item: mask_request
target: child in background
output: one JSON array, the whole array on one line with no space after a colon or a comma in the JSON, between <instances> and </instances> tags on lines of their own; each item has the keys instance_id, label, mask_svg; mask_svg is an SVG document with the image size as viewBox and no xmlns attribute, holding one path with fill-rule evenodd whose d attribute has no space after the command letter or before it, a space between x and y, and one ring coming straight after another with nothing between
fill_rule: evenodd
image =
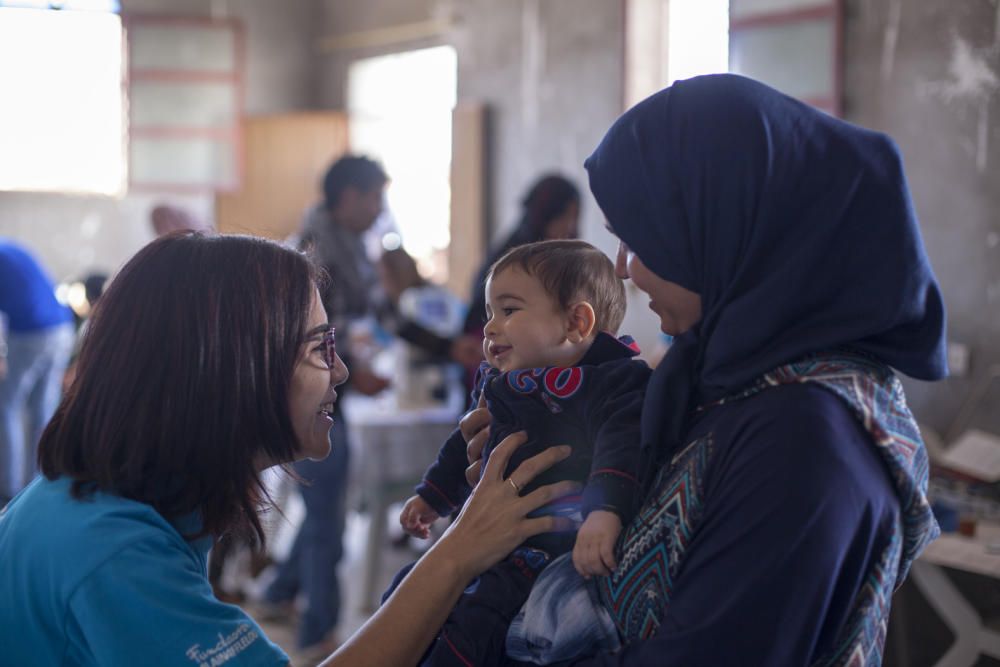
<instances>
[{"instance_id":1,"label":"child in background","mask_svg":"<svg viewBox=\"0 0 1000 667\"><path fill-rule=\"evenodd\" d=\"M580 495L554 500L538 512L577 517L578 533L552 533L533 537L468 587L425 658L425 664L444 664L458 657L478 665L498 663L502 659L508 626L525 601L537 576L559 556L585 578L608 574L615 568L614 547L623 524L631 519L638 502L640 451L640 409L650 370L644 362L631 358L639 353L631 338L614 336L625 314L625 291L609 259L596 248L580 240L538 242L513 249L492 266L486 284L487 316L484 345L486 361L480 369L472 399L477 403L482 396L492 416L489 441L483 451L484 462L494 447L510 434L524 429L529 438L511 460L508 471L551 444L572 445L572 455L522 488L513 478L507 480L522 495L554 480L573 479L584 484ZM456 429L403 509L399 520L407 533L425 538L433 522L461 507L471 490L466 480L466 442ZM601 633L587 632L591 636L574 638L574 653L579 649L578 640L594 641ZM618 642L611 626L609 641Z\"/></svg>"}]
</instances>

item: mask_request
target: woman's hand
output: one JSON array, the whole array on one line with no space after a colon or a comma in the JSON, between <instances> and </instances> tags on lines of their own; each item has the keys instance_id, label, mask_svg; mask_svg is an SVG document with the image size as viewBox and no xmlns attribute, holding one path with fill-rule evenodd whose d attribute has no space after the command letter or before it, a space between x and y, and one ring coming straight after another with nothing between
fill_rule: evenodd
<instances>
[{"instance_id":1,"label":"woman's hand","mask_svg":"<svg viewBox=\"0 0 1000 667\"><path fill-rule=\"evenodd\" d=\"M572 521L565 517L527 518L527 514L553 499L578 491L581 485L571 482L562 482L542 487L521 497L519 490L541 472L570 455L568 446L552 447L525 461L506 479L503 474L514 451L527 440L523 432L508 436L491 454L480 481L458 517L441 538L418 562L374 616L332 656L321 664L326 667L348 667L392 665L414 665L432 641L462 593L473 578L500 560L528 537L544 532L573 529Z\"/></svg>"},{"instance_id":2,"label":"woman's hand","mask_svg":"<svg viewBox=\"0 0 1000 667\"><path fill-rule=\"evenodd\" d=\"M528 439L523 431L506 437L491 454L482 476L458 517L434 548L450 550L457 564L469 580L494 564L529 537L546 532L573 530L574 526L570 518L549 516L526 518L529 513L554 499L579 491L580 483L566 481L541 487L521 497L519 490L540 473L567 457L571 450L568 446L551 447L521 463L506 479L503 474L514 451Z\"/></svg>"},{"instance_id":3,"label":"woman's hand","mask_svg":"<svg viewBox=\"0 0 1000 667\"><path fill-rule=\"evenodd\" d=\"M470 335L463 335L456 338L452 343L449 350L449 355L451 360L466 368L475 368L483 359L483 348L481 340L477 337Z\"/></svg>"},{"instance_id":4,"label":"woman's hand","mask_svg":"<svg viewBox=\"0 0 1000 667\"><path fill-rule=\"evenodd\" d=\"M484 395L481 394L476 408L468 413L460 420L459 427L463 437L467 444L467 454L470 465L466 471L466 478L470 486L475 486L480 478L482 452L489 437L491 416L486 406Z\"/></svg>"}]
</instances>

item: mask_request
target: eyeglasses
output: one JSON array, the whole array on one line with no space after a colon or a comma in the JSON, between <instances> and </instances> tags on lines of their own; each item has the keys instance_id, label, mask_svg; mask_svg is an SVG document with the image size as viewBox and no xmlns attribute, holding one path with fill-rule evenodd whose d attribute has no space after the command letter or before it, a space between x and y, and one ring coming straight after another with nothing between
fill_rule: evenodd
<instances>
[{"instance_id":1,"label":"eyeglasses","mask_svg":"<svg viewBox=\"0 0 1000 667\"><path fill-rule=\"evenodd\" d=\"M323 360L330 369L334 369L336 357L335 327L331 326L323 332L321 343L321 352Z\"/></svg>"}]
</instances>

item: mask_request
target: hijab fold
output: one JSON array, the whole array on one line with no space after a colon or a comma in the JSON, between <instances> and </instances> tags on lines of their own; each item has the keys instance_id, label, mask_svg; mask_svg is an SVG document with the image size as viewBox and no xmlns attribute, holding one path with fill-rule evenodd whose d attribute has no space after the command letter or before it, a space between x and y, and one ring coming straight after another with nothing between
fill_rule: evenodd
<instances>
[{"instance_id":1,"label":"hijab fold","mask_svg":"<svg viewBox=\"0 0 1000 667\"><path fill-rule=\"evenodd\" d=\"M586 163L592 190L612 229L655 274L701 295L703 318L690 340L677 341L664 362L676 368L665 381L676 386L673 393L711 401L741 389L767 371L809 353L845 348L874 358L912 377L930 381L946 376L945 315L941 294L924 250L898 151L888 136L840 121L751 79L725 73L681 81L636 105L615 123ZM692 355L681 363L674 355Z\"/></svg>"}]
</instances>

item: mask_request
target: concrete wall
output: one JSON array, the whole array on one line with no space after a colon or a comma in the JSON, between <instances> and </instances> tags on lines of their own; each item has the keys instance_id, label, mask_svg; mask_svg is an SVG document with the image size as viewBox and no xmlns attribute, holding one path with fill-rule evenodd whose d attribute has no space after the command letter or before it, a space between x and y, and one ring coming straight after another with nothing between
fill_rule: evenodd
<instances>
[{"instance_id":1,"label":"concrete wall","mask_svg":"<svg viewBox=\"0 0 1000 667\"><path fill-rule=\"evenodd\" d=\"M576 179L584 193L582 236L611 252L613 244L602 228L602 216L587 191L582 161L622 109L623 3L609 0L367 0L134 0L125 0L126 11L239 17L247 28L247 112L264 113L313 107L343 108L347 65L360 57L445 43L454 44L459 55L459 99L487 103L491 109L491 234L494 239L504 234L517 217L520 195L540 172L557 169ZM920 419L945 431L966 395L991 365L1000 363L1000 213L1000 46L1000 7L995 0L847 0L845 30L847 119L890 133L902 149L928 251L943 287L949 312L950 338L970 346L972 362L970 376L932 385L910 382L906 385ZM122 199L0 192L0 233L17 238L35 248L58 279L74 277L92 268L110 271L150 238L146 217L153 200L168 199L210 217L211 196L180 197L158 193L132 194ZM625 329L636 334L647 350L656 343L656 326L642 298L634 295ZM434 20L446 21L448 29L403 40L386 38L385 27L421 25ZM1000 387L974 421L1000 432ZM343 37L366 35L366 46L318 50L321 37Z\"/></svg>"},{"instance_id":2,"label":"concrete wall","mask_svg":"<svg viewBox=\"0 0 1000 667\"><path fill-rule=\"evenodd\" d=\"M436 18L444 18L449 10L448 4L435 0L408 0L404 3L393 0L367 0L363 2L348 0L321 0L321 8L317 22L321 27L320 39L329 38L335 40L360 36L365 45L353 46L342 45L329 49L320 49L317 55L317 90L321 107L332 109L345 109L347 104L346 95L347 69L352 62L362 58L450 43L447 32L421 37L402 38L392 30L426 23Z\"/></svg>"},{"instance_id":3,"label":"concrete wall","mask_svg":"<svg viewBox=\"0 0 1000 667\"><path fill-rule=\"evenodd\" d=\"M492 113L492 238L503 237L518 218L522 194L541 173L555 170L575 180L583 196L581 237L612 254L616 243L604 229L605 219L589 192L583 162L623 110L624 18L622 3L605 0L523 0L499 3L491 0L468 0L457 4L458 26L454 40L459 53L459 98L486 101ZM635 336L644 350L650 351L657 346L658 324L646 306L648 300L630 287L630 305L622 330Z\"/></svg>"},{"instance_id":4,"label":"concrete wall","mask_svg":"<svg viewBox=\"0 0 1000 667\"><path fill-rule=\"evenodd\" d=\"M917 416L939 430L946 430L966 396L992 365L1000 363L1000 76L1000 6L993 0L848 0L846 28L846 116L850 120L891 134L901 149L928 253L943 289L948 313L949 338L971 347L971 374L931 386L910 381L907 386ZM973 422L1000 432L1000 378Z\"/></svg>"},{"instance_id":5,"label":"concrete wall","mask_svg":"<svg viewBox=\"0 0 1000 667\"><path fill-rule=\"evenodd\" d=\"M589 193L582 162L622 110L623 38L623 3L609 0L423 0L401 3L390 0L369 0L362 5L346 0L325 0L324 34L335 37L360 33L372 38L367 47L331 50L322 57L319 78L322 105L334 108L345 106L344 93L348 63L358 58L445 43L455 45L458 55L460 101L486 103L490 111L490 235L494 240L505 234L516 221L525 189L544 171L559 170L575 180L583 193L582 236L611 253L615 244L603 228L604 219ZM437 35L393 43L379 43L374 29L417 24L434 20L446 21L451 27ZM643 300L633 303L623 329L635 334L645 349L657 343L657 327Z\"/></svg>"},{"instance_id":6,"label":"concrete wall","mask_svg":"<svg viewBox=\"0 0 1000 667\"><path fill-rule=\"evenodd\" d=\"M148 224L148 212L155 202L168 201L184 206L206 219L212 219L213 198L210 193L183 196L155 192L131 193L122 199L48 194L0 192L0 234L19 240L35 251L57 280L76 278L92 270L111 272L153 237ZM318 0L221 0L123 0L123 10L127 13L236 17L242 20L246 35L245 96L247 113L255 114L310 108L316 99L312 53Z\"/></svg>"}]
</instances>

